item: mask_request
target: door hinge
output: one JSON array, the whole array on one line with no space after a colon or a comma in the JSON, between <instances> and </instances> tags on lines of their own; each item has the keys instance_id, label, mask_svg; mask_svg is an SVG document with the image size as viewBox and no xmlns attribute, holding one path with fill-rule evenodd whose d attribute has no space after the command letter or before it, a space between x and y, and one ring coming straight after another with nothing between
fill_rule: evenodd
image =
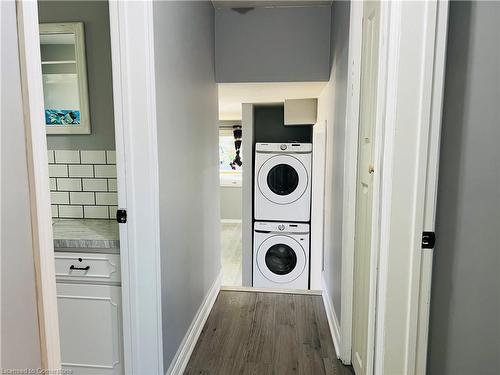
<instances>
[{"instance_id":1,"label":"door hinge","mask_svg":"<svg viewBox=\"0 0 500 375\"><path fill-rule=\"evenodd\" d=\"M118 223L126 223L127 221L127 210L125 209L118 209L116 212L116 219Z\"/></svg>"},{"instance_id":2,"label":"door hinge","mask_svg":"<svg viewBox=\"0 0 500 375\"><path fill-rule=\"evenodd\" d=\"M424 231L422 234L422 248L425 249L433 249L435 245L436 239L435 232L429 231Z\"/></svg>"}]
</instances>

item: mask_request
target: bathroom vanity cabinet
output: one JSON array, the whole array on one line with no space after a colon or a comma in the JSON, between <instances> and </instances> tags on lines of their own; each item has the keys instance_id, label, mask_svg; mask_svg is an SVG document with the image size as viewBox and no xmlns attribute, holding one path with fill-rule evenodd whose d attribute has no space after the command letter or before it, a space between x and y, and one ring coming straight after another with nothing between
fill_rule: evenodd
<instances>
[{"instance_id":1,"label":"bathroom vanity cabinet","mask_svg":"<svg viewBox=\"0 0 500 375\"><path fill-rule=\"evenodd\" d=\"M67 221L54 221L55 265L62 369L71 370L73 374L123 374L122 315L120 259L117 226L116 233L102 233L103 225L99 225L99 221L74 220L74 232L71 231L72 225ZM93 225L101 229L99 233L92 232Z\"/></svg>"}]
</instances>

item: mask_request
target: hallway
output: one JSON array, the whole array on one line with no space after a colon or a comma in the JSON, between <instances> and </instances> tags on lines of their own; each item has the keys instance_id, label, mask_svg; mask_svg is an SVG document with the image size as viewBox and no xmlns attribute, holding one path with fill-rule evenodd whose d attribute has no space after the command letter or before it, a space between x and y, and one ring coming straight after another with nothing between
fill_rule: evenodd
<instances>
[{"instance_id":1,"label":"hallway","mask_svg":"<svg viewBox=\"0 0 500 375\"><path fill-rule=\"evenodd\" d=\"M329 374L348 375L352 372L338 360L334 349L321 296L310 295L265 293L221 291L210 314L188 364L185 374L216 374L220 375L239 374Z\"/></svg>"}]
</instances>

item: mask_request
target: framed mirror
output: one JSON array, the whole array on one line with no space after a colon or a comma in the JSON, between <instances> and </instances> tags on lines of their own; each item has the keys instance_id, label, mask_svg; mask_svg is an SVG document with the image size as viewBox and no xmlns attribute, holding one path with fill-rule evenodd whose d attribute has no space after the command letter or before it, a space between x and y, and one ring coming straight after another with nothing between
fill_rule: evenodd
<instances>
[{"instance_id":1,"label":"framed mirror","mask_svg":"<svg viewBox=\"0 0 500 375\"><path fill-rule=\"evenodd\" d=\"M49 23L39 24L42 72L45 112L44 114L47 134L90 134L91 130L89 108L84 29L83 23L79 22L69 23Z\"/></svg>"}]
</instances>

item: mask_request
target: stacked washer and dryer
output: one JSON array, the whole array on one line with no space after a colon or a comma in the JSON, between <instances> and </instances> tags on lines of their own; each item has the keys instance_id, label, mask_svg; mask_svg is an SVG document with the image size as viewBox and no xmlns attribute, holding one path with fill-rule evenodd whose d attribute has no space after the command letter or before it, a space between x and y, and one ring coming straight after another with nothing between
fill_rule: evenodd
<instances>
[{"instance_id":1,"label":"stacked washer and dryer","mask_svg":"<svg viewBox=\"0 0 500 375\"><path fill-rule=\"evenodd\" d=\"M253 271L253 287L260 287L286 289L309 289L310 237L312 143L255 143L254 204Z\"/></svg>"}]
</instances>

